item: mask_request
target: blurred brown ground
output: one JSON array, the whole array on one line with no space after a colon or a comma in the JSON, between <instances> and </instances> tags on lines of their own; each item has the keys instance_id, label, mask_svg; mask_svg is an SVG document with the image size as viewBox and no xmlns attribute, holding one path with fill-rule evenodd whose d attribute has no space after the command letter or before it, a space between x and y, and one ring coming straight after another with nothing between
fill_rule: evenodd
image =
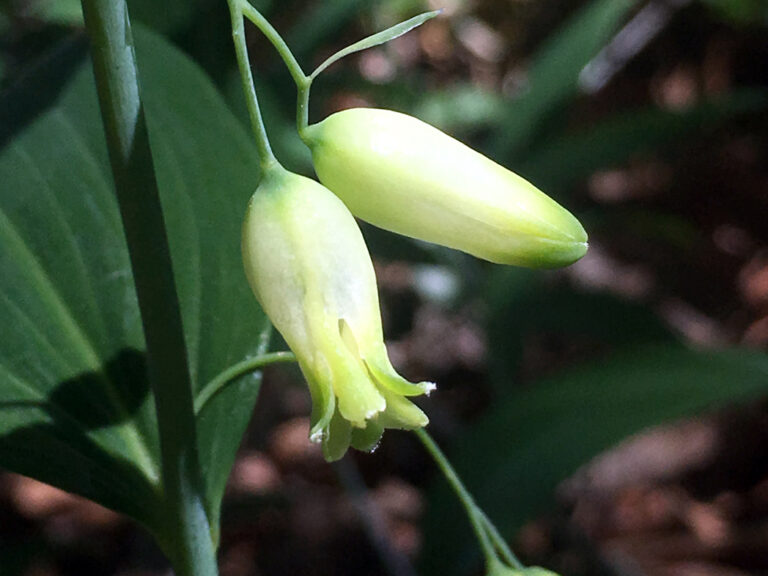
<instances>
[{"instance_id":1,"label":"blurred brown ground","mask_svg":"<svg viewBox=\"0 0 768 576\"><path fill-rule=\"evenodd\" d=\"M611 569L626 576L757 576L768 573L768 404L762 402L647 432L606 453L561 486L553 512L524 527L513 544L526 560L572 571ZM584 290L602 290L647 303L686 341L705 347L737 343L768 349L768 117L746 123L732 122L686 144L678 157L643 155L619 170L596 173L576 191L575 202L585 209L596 206L658 208L684 217L703 241L695 259L643 242L635 227L617 217L610 231L591 236L591 253L573 268L552 276L552 282L572 283ZM221 565L223 576L366 574L406 573L419 552L425 488L435 477L429 462L410 436L393 431L374 455L356 455L340 469L330 467L307 440L309 400L295 370L268 370L254 421L232 476L224 513ZM572 122L587 124L613 110L649 102L675 111L738 85L768 85L768 49L764 27L732 27L696 4L677 17L599 93L579 100ZM164 562L147 537L126 520L95 505L24 478L0 474L0 547L40 550L25 576L68 576L94 574L137 576L167 574ZM518 75L525 74L525 56L578 2L558 0L534 3L483 0L473 12L457 12L458 21L436 20L394 45L393 52L378 50L356 59L360 72L375 81L410 67L424 69L437 86L463 77L499 90L511 90ZM472 307L450 312L420 300L410 267L403 262L377 261L383 304L388 315L408 313L391 345L394 360L406 375L438 380L442 386L432 399L444 430L452 430L451 420L469 421L481 415L493 397L488 383L481 312ZM528 380L570 364L586 352L575 342L551 342L544 338L526 343L524 374ZM340 92L333 106L365 100L361 94ZM360 510L376 510L372 520L361 517Z\"/></svg>"}]
</instances>

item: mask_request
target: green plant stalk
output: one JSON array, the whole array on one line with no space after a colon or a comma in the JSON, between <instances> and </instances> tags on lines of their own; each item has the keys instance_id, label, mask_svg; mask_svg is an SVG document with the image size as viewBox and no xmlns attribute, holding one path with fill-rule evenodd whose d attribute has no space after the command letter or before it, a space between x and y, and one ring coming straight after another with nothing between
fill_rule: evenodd
<instances>
[{"instance_id":1,"label":"green plant stalk","mask_svg":"<svg viewBox=\"0 0 768 576\"><path fill-rule=\"evenodd\" d=\"M253 132L256 142L262 173L268 171L270 167L279 164L272 150L268 137L255 90L250 64L246 42L242 10L244 5L240 0L227 0L230 12L233 39L241 82L245 97Z\"/></svg>"},{"instance_id":2,"label":"green plant stalk","mask_svg":"<svg viewBox=\"0 0 768 576\"><path fill-rule=\"evenodd\" d=\"M483 552L488 570L501 564L501 562L496 551L497 547L504 557L504 560L514 567L520 569L524 568L521 562L516 558L485 514L477 505L472 496L463 484L448 460L435 442L423 427L413 431L430 454L464 507L471 525Z\"/></svg>"},{"instance_id":3,"label":"green plant stalk","mask_svg":"<svg viewBox=\"0 0 768 576\"><path fill-rule=\"evenodd\" d=\"M239 13L238 19L246 18L260 30L273 46L285 64L298 89L297 112L297 125L300 135L308 125L309 111L309 95L312 81L311 77L306 75L285 41L263 15L246 0L228 0L233 20L233 31L235 24L235 10ZM244 90L252 90L253 82L250 78L250 89L244 85ZM241 66L241 76L245 83L245 77Z\"/></svg>"},{"instance_id":4,"label":"green plant stalk","mask_svg":"<svg viewBox=\"0 0 768 576\"><path fill-rule=\"evenodd\" d=\"M275 48L287 67L295 83L299 85L308 79L297 60L286 43L279 34L263 15L246 0L230 0L230 4L234 3L238 5L242 14L260 30Z\"/></svg>"},{"instance_id":5,"label":"green plant stalk","mask_svg":"<svg viewBox=\"0 0 768 576\"><path fill-rule=\"evenodd\" d=\"M523 569L524 566L512 551L495 526L484 511L479 510L482 522L491 540L501 555L504 561L514 568Z\"/></svg>"},{"instance_id":6,"label":"green plant stalk","mask_svg":"<svg viewBox=\"0 0 768 576\"><path fill-rule=\"evenodd\" d=\"M138 84L138 75L129 18L125 0L82 0L85 23L91 42L94 71L114 182L129 251L146 343L149 375L155 400L161 447L163 506L153 527L154 534L179 576L216 576L217 569L208 521L202 503L202 479L199 465L191 383L179 304L174 280L171 257Z\"/></svg>"},{"instance_id":7,"label":"green plant stalk","mask_svg":"<svg viewBox=\"0 0 768 576\"><path fill-rule=\"evenodd\" d=\"M274 352L247 359L231 366L222 372L204 386L195 399L195 413L199 414L210 400L236 378L257 370L271 364L296 362L296 356L291 352Z\"/></svg>"}]
</instances>

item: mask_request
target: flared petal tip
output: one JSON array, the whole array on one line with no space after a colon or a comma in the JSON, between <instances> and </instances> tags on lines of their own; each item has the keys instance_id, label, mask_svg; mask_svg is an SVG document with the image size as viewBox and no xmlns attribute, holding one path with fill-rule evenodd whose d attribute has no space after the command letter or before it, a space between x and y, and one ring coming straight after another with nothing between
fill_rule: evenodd
<instances>
[{"instance_id":1,"label":"flared petal tip","mask_svg":"<svg viewBox=\"0 0 768 576\"><path fill-rule=\"evenodd\" d=\"M433 382L425 381L418 384L422 388L423 392L426 396L430 396L431 393L437 388L437 384Z\"/></svg>"},{"instance_id":2,"label":"flared petal tip","mask_svg":"<svg viewBox=\"0 0 768 576\"><path fill-rule=\"evenodd\" d=\"M323 429L319 429L310 432L309 438L310 442L316 444L321 444L324 439L326 435Z\"/></svg>"}]
</instances>

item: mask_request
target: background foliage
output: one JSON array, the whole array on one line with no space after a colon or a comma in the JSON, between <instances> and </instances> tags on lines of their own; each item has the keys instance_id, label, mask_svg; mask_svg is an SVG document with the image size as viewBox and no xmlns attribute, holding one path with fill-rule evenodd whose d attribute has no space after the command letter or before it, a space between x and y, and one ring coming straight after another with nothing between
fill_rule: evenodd
<instances>
[{"instance_id":1,"label":"background foliage","mask_svg":"<svg viewBox=\"0 0 768 576\"><path fill-rule=\"evenodd\" d=\"M441 389L426 404L433 430L480 501L526 559L571 574L760 574L766 572L765 550L766 418L760 399L768 387L768 282L765 159L768 155L765 29L768 13L760 0L682 2L610 0L483 1L351 0L264 2L256 3L284 35L307 70L347 43L426 9L445 7L446 16L403 38L333 66L313 88L312 120L351 105L373 105L407 111L450 132L524 175L578 214L591 234L591 254L567 271L547 273L505 269L364 227L378 269L392 355L410 378L437 380ZM0 354L0 465L71 490L80 485L72 476L86 471L100 482L79 492L152 526L157 454L136 305L112 193L77 1L2 1L0 15L0 320L5 328ZM411 437L392 432L377 452L329 469L306 442L307 395L295 370L270 371L224 503L221 568L225 574L412 574L473 574L480 560L459 510ZM231 47L226 5L213 0L132 1L131 14L145 25L136 33L142 86L182 303L192 373L197 386L265 344L266 322L249 294L239 265L238 232L245 201L259 179ZM0 488L0 567L11 574L159 573L163 566L152 546L130 523L17 476L6 475ZM251 376L218 397L198 418L211 519L260 386ZM294 133L294 84L267 43L249 28L252 60L271 138L287 167L311 174L308 154ZM582 469L593 457L643 429L696 415L698 419L633 440ZM134 449L144 452L139 465L120 460Z\"/></svg>"}]
</instances>

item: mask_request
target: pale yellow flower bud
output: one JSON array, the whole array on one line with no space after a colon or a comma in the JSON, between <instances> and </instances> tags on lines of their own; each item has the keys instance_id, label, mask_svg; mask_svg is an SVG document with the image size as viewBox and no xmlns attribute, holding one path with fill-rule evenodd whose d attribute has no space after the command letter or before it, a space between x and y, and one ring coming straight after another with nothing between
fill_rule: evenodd
<instances>
[{"instance_id":1,"label":"pale yellow flower bud","mask_svg":"<svg viewBox=\"0 0 768 576\"><path fill-rule=\"evenodd\" d=\"M555 267L570 264L583 256L587 249L587 235L576 218L529 182L433 127L411 116L387 110L358 108L336 113L319 123L306 128L303 136L311 149L316 171L321 182L340 197L354 215L384 229L461 250L492 262L537 267Z\"/></svg>"}]
</instances>

